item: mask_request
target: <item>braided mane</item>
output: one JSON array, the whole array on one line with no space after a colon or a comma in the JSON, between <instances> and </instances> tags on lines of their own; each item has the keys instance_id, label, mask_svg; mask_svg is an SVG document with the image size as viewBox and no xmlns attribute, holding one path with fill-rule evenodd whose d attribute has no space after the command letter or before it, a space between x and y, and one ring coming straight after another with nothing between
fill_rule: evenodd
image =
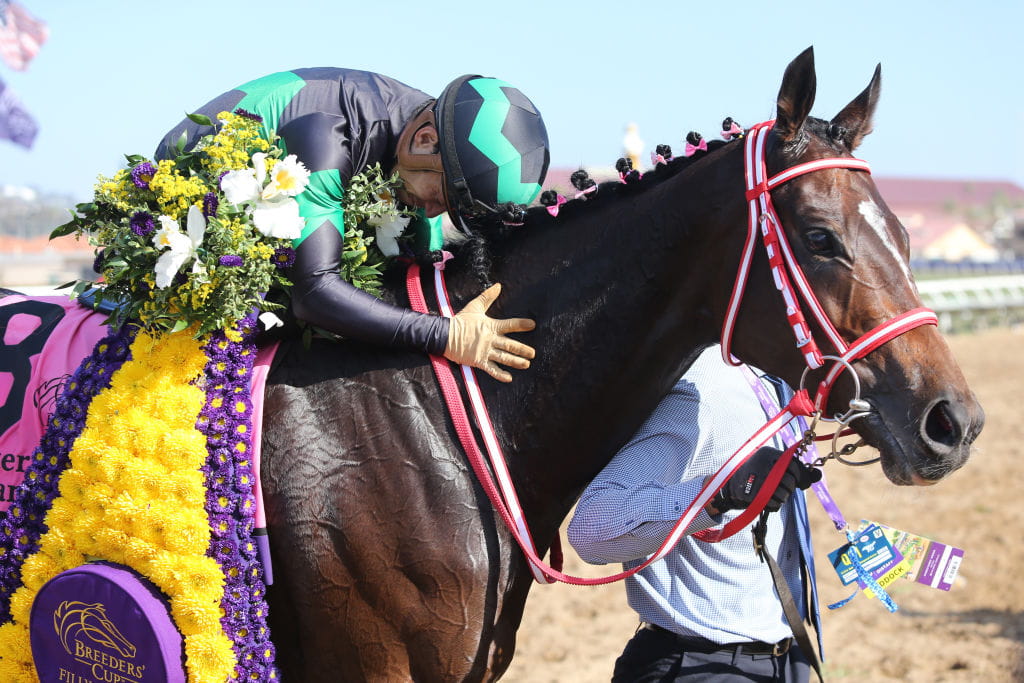
<instances>
[{"instance_id":1,"label":"braided mane","mask_svg":"<svg viewBox=\"0 0 1024 683\"><path fill-rule=\"evenodd\" d=\"M544 206L531 206L527 211L524 226L512 226L502 225L500 220L491 220L487 225L481 224L481 232L487 233L488 237L503 237L521 227L537 228L549 227L561 220L563 213L592 210L596 206L603 206L616 199L641 193L681 172L709 154L730 143L719 139L707 142L708 152L699 151L691 156L675 156L665 164L660 164L644 173L639 179L624 183L618 180L611 180L600 183L596 192L589 194L584 198L570 199L561 207L558 216L552 216Z\"/></svg>"},{"instance_id":2,"label":"braided mane","mask_svg":"<svg viewBox=\"0 0 1024 683\"><path fill-rule=\"evenodd\" d=\"M465 240L445 246L455 257L447 266L453 270L469 269L483 287L491 286L491 247L499 244L525 230L542 230L555 228L568 216L606 206L611 202L641 193L668 180L706 156L734 141L712 140L707 143L707 151L698 151L690 156L676 156L646 172L640 177L623 182L619 180L606 181L596 185L597 189L584 197L569 199L561 206L557 215L552 216L545 205L533 205L520 214L522 221L511 224L498 215L487 217L473 223L474 234ZM434 251L420 256L418 260L424 264L441 261L441 252Z\"/></svg>"}]
</instances>

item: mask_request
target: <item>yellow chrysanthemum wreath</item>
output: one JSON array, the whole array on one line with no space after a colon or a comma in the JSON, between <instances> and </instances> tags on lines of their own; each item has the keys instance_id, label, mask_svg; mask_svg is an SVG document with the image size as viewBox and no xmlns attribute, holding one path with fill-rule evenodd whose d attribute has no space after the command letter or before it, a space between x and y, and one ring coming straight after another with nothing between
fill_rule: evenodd
<instances>
[{"instance_id":1,"label":"yellow chrysanthemum wreath","mask_svg":"<svg viewBox=\"0 0 1024 683\"><path fill-rule=\"evenodd\" d=\"M232 677L236 661L231 642L221 629L224 576L215 559L207 556L211 533L204 509L205 491L202 467L206 457L205 436L194 428L206 396L198 381L208 360L200 342L187 332L152 337L141 332L131 346L132 357L113 374L111 386L94 397L84 429L70 452L70 465L60 480L60 492L47 516L48 531L40 539L40 550L26 560L22 571L23 585L11 599L12 621L0 627L0 680L13 683L37 681L29 643L29 611L36 594L46 581L95 557L128 566L146 576L169 597L172 616L183 636L190 683L223 683Z\"/></svg>"}]
</instances>

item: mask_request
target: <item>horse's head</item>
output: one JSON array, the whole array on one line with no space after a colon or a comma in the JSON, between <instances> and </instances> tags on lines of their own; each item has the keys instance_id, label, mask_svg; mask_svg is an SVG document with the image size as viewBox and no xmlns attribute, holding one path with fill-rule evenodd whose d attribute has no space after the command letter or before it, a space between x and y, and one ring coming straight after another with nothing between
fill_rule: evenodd
<instances>
[{"instance_id":1,"label":"horse's head","mask_svg":"<svg viewBox=\"0 0 1024 683\"><path fill-rule=\"evenodd\" d=\"M909 266L909 235L881 197L869 173L853 168L824 168L787 180L770 193L787 242L829 320L846 344L851 345L878 326L922 305ZM851 364L860 385L860 396L871 408L850 424L866 442L879 450L884 473L896 484L924 484L934 482L963 465L984 421L983 412L942 336L933 324L909 329ZM816 94L813 54L809 48L787 67L777 101L777 116L766 147L766 165L770 176L800 164L819 159L848 158L872 128L872 119L880 88L880 66L866 89L829 122L808 116ZM796 349L781 297L769 285L744 306L734 347L739 357L773 371L779 364L767 359L790 358L780 373L795 386L800 383L805 365ZM827 412L831 415L848 412L857 390L855 379L845 371L828 397ZM823 326L807 315L811 331L823 354L841 355ZM750 276L751 283L772 282L762 258ZM810 373L803 384L813 392L824 371ZM751 313L762 302L774 311L771 316Z\"/></svg>"}]
</instances>

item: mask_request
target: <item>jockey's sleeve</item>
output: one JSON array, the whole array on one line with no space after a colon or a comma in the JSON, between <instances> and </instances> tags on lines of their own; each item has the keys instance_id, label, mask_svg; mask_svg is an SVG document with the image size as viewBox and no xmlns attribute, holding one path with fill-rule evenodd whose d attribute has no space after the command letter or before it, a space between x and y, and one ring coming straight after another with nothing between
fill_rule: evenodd
<instances>
[{"instance_id":1,"label":"jockey's sleeve","mask_svg":"<svg viewBox=\"0 0 1024 683\"><path fill-rule=\"evenodd\" d=\"M443 355L447 345L449 322L447 318L421 313L389 304L355 287L340 277L339 272L343 241L341 233L329 218L319 223L295 248L295 261L288 274L293 284L291 299L293 311L302 320L349 338L392 347L420 350L435 355Z\"/></svg>"}]
</instances>

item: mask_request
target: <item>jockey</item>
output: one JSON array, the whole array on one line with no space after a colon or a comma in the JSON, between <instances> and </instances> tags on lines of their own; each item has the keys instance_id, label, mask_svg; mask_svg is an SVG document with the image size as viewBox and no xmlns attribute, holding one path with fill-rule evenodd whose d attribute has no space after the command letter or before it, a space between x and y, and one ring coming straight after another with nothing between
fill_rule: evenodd
<instances>
[{"instance_id":1,"label":"jockey","mask_svg":"<svg viewBox=\"0 0 1024 683\"><path fill-rule=\"evenodd\" d=\"M287 275L292 282L292 309L298 318L345 337L396 348L420 350L484 370L500 381L511 381L511 374L496 363L519 369L527 368L535 350L505 335L534 329L533 320L489 318L485 312L500 293L500 284L487 289L452 318L416 312L389 304L351 285L339 275L344 239L342 197L351 177L378 162L386 177L396 170L400 177L399 200L425 218L435 218L447 211L455 227L467 232L467 220L485 212L497 212L504 203L529 204L538 194L549 164L547 132L540 113L519 90L498 79L465 75L450 83L437 99L386 76L363 71L326 67L297 69L264 76L216 97L197 111L214 120L220 112L241 109L261 116L265 132L276 132L286 153L295 154L311 173L309 185L297 198L306 227L293 243L296 258ZM162 139L155 156L160 159L173 157L175 144L184 133L190 146L204 133L203 127L186 118ZM439 218L430 224L429 249L441 248Z\"/></svg>"}]
</instances>

